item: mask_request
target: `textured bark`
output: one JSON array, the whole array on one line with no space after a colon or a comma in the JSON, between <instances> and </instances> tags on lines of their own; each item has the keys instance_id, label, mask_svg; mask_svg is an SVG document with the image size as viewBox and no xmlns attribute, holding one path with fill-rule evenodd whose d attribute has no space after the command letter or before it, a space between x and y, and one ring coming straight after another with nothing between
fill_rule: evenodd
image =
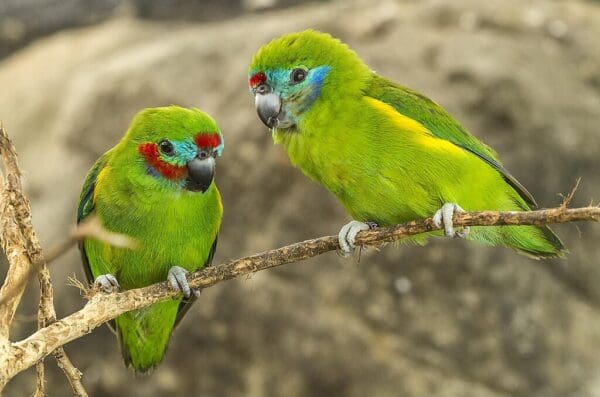
<instances>
[{"instance_id":1,"label":"textured bark","mask_svg":"<svg viewBox=\"0 0 600 397\"><path fill-rule=\"evenodd\" d=\"M40 288L40 300L38 310L38 330L56 321L56 314L53 302L53 289L48 269L44 259L40 244L32 225L30 205L22 190L21 173L18 165L16 151L5 130L0 126L0 152L2 156L6 177L4 188L1 215L3 229L0 238L10 264L6 280L0 292L0 337L9 340L10 328L14 315L31 273L37 271ZM87 396L80 379L82 374L73 366L62 347L58 347L54 353L59 366L65 374L75 394L79 396ZM36 372L37 378L35 396L45 396L45 388L43 356L36 364Z\"/></svg>"}]
</instances>

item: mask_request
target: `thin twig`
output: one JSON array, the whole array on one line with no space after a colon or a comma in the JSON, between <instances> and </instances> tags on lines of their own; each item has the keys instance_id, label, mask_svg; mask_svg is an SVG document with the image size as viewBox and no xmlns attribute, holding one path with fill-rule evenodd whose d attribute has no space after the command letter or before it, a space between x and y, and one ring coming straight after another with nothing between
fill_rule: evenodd
<instances>
[{"instance_id":1,"label":"thin twig","mask_svg":"<svg viewBox=\"0 0 600 397\"><path fill-rule=\"evenodd\" d=\"M44 397L45 395L45 369L43 359L36 363L36 375L37 379L36 384L36 388L33 397Z\"/></svg>"},{"instance_id":2,"label":"thin twig","mask_svg":"<svg viewBox=\"0 0 600 397\"><path fill-rule=\"evenodd\" d=\"M563 201L561 205L562 208L566 208L570 205L579 186L581 181L581 177L578 177L574 186L570 192L566 195L560 194L563 198ZM591 207L592 203L590 203Z\"/></svg>"},{"instance_id":3,"label":"thin twig","mask_svg":"<svg viewBox=\"0 0 600 397\"><path fill-rule=\"evenodd\" d=\"M11 344L6 352L0 351L0 362L5 363L0 368L0 388L16 374L33 365L37 361L59 347L90 332L100 325L128 311L141 309L159 301L175 297L178 293L168 287L165 281L147 287L108 294L100 292L93 295L88 303L80 310L36 332L24 340ZM280 248L203 269L189 275L188 282L193 289L202 289L233 278L289 263L296 262L328 252L339 249L338 236L327 236L293 244ZM589 206L581 208L569 209L561 207L528 212L502 212L490 211L455 214L453 220L455 226L546 225L552 223L562 223L580 221L600 221L600 207ZM431 217L387 228L381 228L360 232L357 236L357 244L378 246L411 235L438 230Z\"/></svg>"}]
</instances>

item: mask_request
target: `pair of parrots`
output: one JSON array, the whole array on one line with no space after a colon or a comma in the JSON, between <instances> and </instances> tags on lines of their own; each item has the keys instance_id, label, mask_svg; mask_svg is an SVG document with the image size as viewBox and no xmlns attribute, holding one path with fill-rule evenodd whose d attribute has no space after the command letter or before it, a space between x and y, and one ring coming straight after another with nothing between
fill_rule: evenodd
<instances>
[{"instance_id":1,"label":"pair of parrots","mask_svg":"<svg viewBox=\"0 0 600 397\"><path fill-rule=\"evenodd\" d=\"M249 69L249 86L260 120L270 128L275 142L284 146L293 164L337 196L354 220L340 229L339 240L342 253L349 254L353 251L355 235L361 230L432 216L447 236L459 236L491 245L503 245L536 258L563 256L565 250L559 238L547 227L524 226L476 227L454 231L451 217L455 211L497 210L529 210L535 202L531 194L502 166L495 152L472 135L438 105L426 97L375 74L349 47L327 34L309 30L285 35L263 46L255 55ZM138 242L137 249L117 248L91 238L85 239L80 246L88 278L105 290L137 288L167 279L172 287L182 292L182 297L119 316L114 323L126 363L136 371L143 372L157 365L163 357L172 331L196 297L186 281L186 274L209 265L215 251L222 214L221 198L214 182L215 158L221 155L224 144L220 129L212 118L199 110L170 106L143 110L134 119L123 139L96 162L85 180L78 210L78 222L95 213L107 230L128 235Z\"/></svg>"}]
</instances>

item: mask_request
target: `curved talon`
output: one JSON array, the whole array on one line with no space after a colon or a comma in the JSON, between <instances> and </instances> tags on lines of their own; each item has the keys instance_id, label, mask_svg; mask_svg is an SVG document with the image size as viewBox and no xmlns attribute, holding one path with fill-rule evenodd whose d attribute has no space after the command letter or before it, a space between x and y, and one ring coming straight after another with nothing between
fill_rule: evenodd
<instances>
[{"instance_id":1,"label":"curved talon","mask_svg":"<svg viewBox=\"0 0 600 397\"><path fill-rule=\"evenodd\" d=\"M459 205L452 203L446 203L433 215L433 222L436 227L442 227L443 224L445 235L448 237L457 237L464 238L468 236L470 229L468 226L463 228L458 232L456 232L453 226L453 220L452 220L454 213L464 213L465 211Z\"/></svg>"},{"instance_id":2,"label":"curved talon","mask_svg":"<svg viewBox=\"0 0 600 397\"><path fill-rule=\"evenodd\" d=\"M341 252L342 256L346 257L352 254L355 248L355 242L356 236L360 231L369 230L377 226L374 224L370 224L357 221L354 220L343 226L338 234L338 238Z\"/></svg>"},{"instance_id":3,"label":"curved talon","mask_svg":"<svg viewBox=\"0 0 600 397\"><path fill-rule=\"evenodd\" d=\"M120 286L116 278L111 274L105 274L97 277L94 281L94 285L99 286L104 292L109 293L118 291Z\"/></svg>"},{"instance_id":4,"label":"curved talon","mask_svg":"<svg viewBox=\"0 0 600 397\"><path fill-rule=\"evenodd\" d=\"M177 291L181 291L186 298L190 298L192 292L190 288L186 277L189 272L185 269L181 267L177 266L172 266L168 272L167 279L172 288Z\"/></svg>"}]
</instances>

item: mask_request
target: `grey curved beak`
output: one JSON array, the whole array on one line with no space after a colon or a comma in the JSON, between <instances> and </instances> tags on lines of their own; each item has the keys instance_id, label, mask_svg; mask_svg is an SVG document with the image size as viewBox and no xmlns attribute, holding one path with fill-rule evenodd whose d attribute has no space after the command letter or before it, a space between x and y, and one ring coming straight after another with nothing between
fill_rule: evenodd
<instances>
[{"instance_id":1,"label":"grey curved beak","mask_svg":"<svg viewBox=\"0 0 600 397\"><path fill-rule=\"evenodd\" d=\"M195 192L200 192L204 193L210 186L214 177L215 169L215 158L211 156L204 158L197 157L187 163L188 171L188 176L185 183L185 189Z\"/></svg>"},{"instance_id":2,"label":"grey curved beak","mask_svg":"<svg viewBox=\"0 0 600 397\"><path fill-rule=\"evenodd\" d=\"M282 106L280 97L276 94L271 92L265 94L257 93L255 96L255 105L258 115L260 119L267 127L272 128L277 127L279 123L278 117L281 111Z\"/></svg>"}]
</instances>

